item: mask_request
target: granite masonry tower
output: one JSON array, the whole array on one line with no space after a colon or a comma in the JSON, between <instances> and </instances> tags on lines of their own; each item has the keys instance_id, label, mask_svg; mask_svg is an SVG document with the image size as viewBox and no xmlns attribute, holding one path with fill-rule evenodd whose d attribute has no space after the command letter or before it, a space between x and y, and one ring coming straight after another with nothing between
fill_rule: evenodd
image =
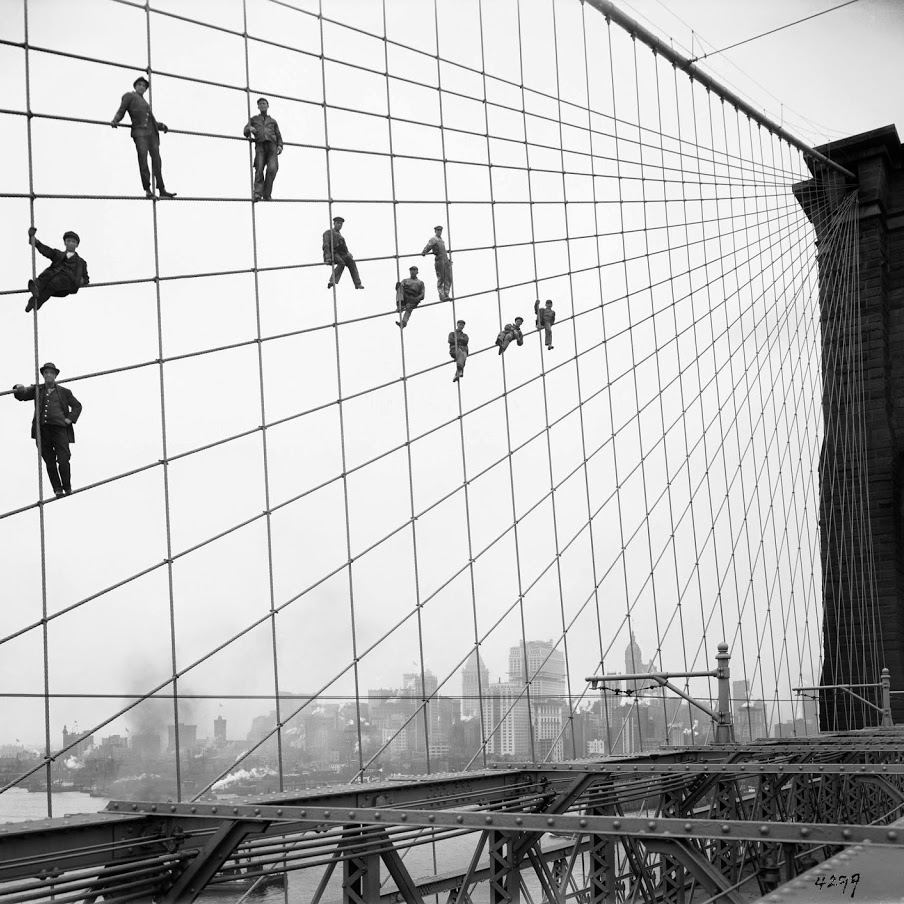
<instances>
[{"instance_id":1,"label":"granite masonry tower","mask_svg":"<svg viewBox=\"0 0 904 904\"><path fill-rule=\"evenodd\" d=\"M824 653L820 685L877 683L881 667L889 667L893 690L904 691L904 407L904 155L895 127L889 126L819 147L819 151L852 173L854 180L811 162L814 179L794 186L794 194L814 225L818 248L822 357L824 437L820 463L820 510ZM825 691L820 694L820 727L824 730L842 730L878 725L878 714L841 692ZM893 721L904 722L904 694L892 694ZM878 704L875 690L857 690ZM847 221L840 229L837 213L845 209Z\"/></svg>"}]
</instances>

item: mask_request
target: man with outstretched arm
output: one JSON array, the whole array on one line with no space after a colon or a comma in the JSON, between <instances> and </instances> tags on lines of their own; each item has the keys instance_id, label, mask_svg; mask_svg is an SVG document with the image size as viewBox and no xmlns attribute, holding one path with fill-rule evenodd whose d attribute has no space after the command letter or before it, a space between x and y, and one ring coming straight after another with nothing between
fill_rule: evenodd
<instances>
[{"instance_id":1,"label":"man with outstretched arm","mask_svg":"<svg viewBox=\"0 0 904 904\"><path fill-rule=\"evenodd\" d=\"M402 316L395 324L402 328L406 327L414 309L425 299L425 283L418 278L419 267L412 265L409 269L410 276L397 283L397 308Z\"/></svg>"},{"instance_id":2,"label":"man with outstretched arm","mask_svg":"<svg viewBox=\"0 0 904 904\"><path fill-rule=\"evenodd\" d=\"M119 108L111 121L111 126L116 129L127 111L130 115L131 127L131 136L135 144L141 181L147 198L156 198L151 186L151 175L148 168L147 158L150 153L154 179L161 199L175 198L176 193L166 191L162 174L162 164L159 151L160 145L159 132L167 133L169 127L156 120L147 101L143 97L149 86L149 80L141 75L133 84L133 91L124 94Z\"/></svg>"},{"instance_id":3,"label":"man with outstretched arm","mask_svg":"<svg viewBox=\"0 0 904 904\"><path fill-rule=\"evenodd\" d=\"M356 263L348 248L345 239L340 232L345 221L342 216L333 217L333 227L324 232L322 246L324 263L328 264L333 268L327 286L328 290L337 285L346 267L349 269L356 289L363 289Z\"/></svg>"},{"instance_id":4,"label":"man with outstretched arm","mask_svg":"<svg viewBox=\"0 0 904 904\"><path fill-rule=\"evenodd\" d=\"M283 152L283 143L279 127L275 119L268 115L269 104L266 98L260 97L257 102L259 113L252 117L244 129L244 136L255 142L253 200L271 200L273 184L279 168L278 156Z\"/></svg>"},{"instance_id":5,"label":"man with outstretched arm","mask_svg":"<svg viewBox=\"0 0 904 904\"><path fill-rule=\"evenodd\" d=\"M458 320L456 324L456 329L448 334L449 355L455 360L456 366L456 373L453 378L453 382L457 382L464 376L464 370L468 354L468 347L469 337L464 332L465 320Z\"/></svg>"},{"instance_id":6,"label":"man with outstretched arm","mask_svg":"<svg viewBox=\"0 0 904 904\"><path fill-rule=\"evenodd\" d=\"M72 493L70 466L70 444L75 442L73 426L81 414L82 406L70 390L57 384L56 379L60 371L53 363L47 362L40 369L45 384L27 386L16 384L13 388L15 398L20 401L33 401L35 410L32 422L31 437L39 443L39 448L55 496L59 498Z\"/></svg>"},{"instance_id":7,"label":"man with outstretched arm","mask_svg":"<svg viewBox=\"0 0 904 904\"><path fill-rule=\"evenodd\" d=\"M536 317L536 323L538 331L543 330L545 334L545 342L547 350L553 350L552 339L552 327L555 321L555 313L552 300L547 300L543 308L540 307L540 302L538 298L535 302L534 308Z\"/></svg>"},{"instance_id":8,"label":"man with outstretched arm","mask_svg":"<svg viewBox=\"0 0 904 904\"><path fill-rule=\"evenodd\" d=\"M28 230L29 241L39 253L51 261L51 266L47 268L34 279L28 280L28 288L32 296L25 308L26 313L39 308L51 297L63 297L77 293L79 289L90 284L86 261L79 256L76 250L81 242L78 234L69 230L62 235L66 251L61 251L45 245L36 238L36 227L32 226Z\"/></svg>"}]
</instances>

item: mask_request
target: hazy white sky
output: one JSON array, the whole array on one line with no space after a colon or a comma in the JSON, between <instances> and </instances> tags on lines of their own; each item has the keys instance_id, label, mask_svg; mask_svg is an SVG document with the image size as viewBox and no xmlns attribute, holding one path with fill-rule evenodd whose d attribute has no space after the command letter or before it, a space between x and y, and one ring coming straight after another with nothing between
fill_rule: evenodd
<instances>
[{"instance_id":1,"label":"hazy white sky","mask_svg":"<svg viewBox=\"0 0 904 904\"><path fill-rule=\"evenodd\" d=\"M34 51L28 55L33 169L29 170L24 51L0 44L2 150L0 235L5 263L0 291L17 292L29 279L29 177L39 238L57 246L65 228L79 231L94 286L74 297L50 300L40 312L37 359L53 359L84 406L72 457L75 488L137 471L45 509L46 612L82 604L48 623L50 694L141 694L225 644L179 683L188 694L273 694L275 653L281 690L341 696L393 684L423 664L443 680L454 675L476 642L495 676L519 639L565 637L574 698L604 654L608 671L622 668L630 621L645 653L666 667L708 667L723 636L736 649L735 678L747 675L758 694L782 697L818 672L820 627L816 487L820 426L815 276L810 233L788 187L807 173L796 150L758 142L745 121L714 105L577 0L521 0L520 56L514 0L441 0L436 4L386 0L387 45L336 22L383 34L381 3L325 0L322 37L314 0L287 5L248 0L248 42L160 14L168 11L242 32L242 2L151 2L152 103L172 131L161 142L166 185L180 200L155 205L130 197L141 191L128 127L108 128L121 96L147 65L146 12L125 2L29 0L29 41L106 64ZM900 63L901 9L889 1L861 3L715 59L712 68L781 116L765 89L833 134L847 134L896 121ZM4 463L0 511L25 510L0 520L4 589L0 636L8 637L0 661L0 692L43 693L42 560L30 411L0 395ZM667 6L717 47L825 7L813 2L731 4L692 0ZM272 204L252 206L244 125L259 93L267 95L286 142ZM7 383L29 382L36 360L34 326L22 292L0 296L0 356ZM366 289L327 291L319 237L330 221L327 182ZM535 297L555 300L555 352L544 353L535 333L500 360L492 344L499 326L519 313L530 326ZM436 223L446 224L455 267L455 306L436 302L431 260L418 255ZM419 263L428 294L400 343L393 306L395 279ZM117 701L53 699L50 736L76 718L84 729L114 713ZM267 704L211 701L185 709L204 735L216 714L225 712L238 736ZM466 319L472 353L462 385L454 386L445 337L457 316ZM43 699L5 703L17 736L43 736ZM688 46L690 33L656 0L635 0L630 7ZM24 40L23 0L1 0L0 40ZM677 186L680 171L696 173L698 145L708 187ZM727 62L737 62L763 86L752 86ZM202 453L193 449L246 433ZM461 692L452 676L440 693Z\"/></svg>"}]
</instances>

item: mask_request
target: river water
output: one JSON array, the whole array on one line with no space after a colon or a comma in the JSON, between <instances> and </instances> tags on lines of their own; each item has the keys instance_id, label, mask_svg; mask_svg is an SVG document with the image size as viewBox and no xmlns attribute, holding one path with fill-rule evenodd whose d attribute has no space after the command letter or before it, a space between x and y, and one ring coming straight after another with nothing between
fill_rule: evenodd
<instances>
[{"instance_id":1,"label":"river water","mask_svg":"<svg viewBox=\"0 0 904 904\"><path fill-rule=\"evenodd\" d=\"M476 846L478 838L477 834L460 836L438 842L435 846L422 845L401 851L403 861L413 879L429 877L435 874L466 869ZM311 899L323 875L324 867L290 871L287 894L280 888L267 889L248 898L249 903L262 902L269 904L307 904ZM47 794L11 789L0 795L0 823L46 818L47 814ZM78 813L94 813L106 807L107 799L78 792L62 792L51 795L54 817ZM323 899L324 904L341 901L342 869L338 866L334 871ZM216 892L209 891L202 894L201 900L223 902L238 901L242 893L224 889ZM471 897L477 904L488 899L488 886L483 882ZM393 884L382 866L381 883L384 891L392 888ZM529 870L523 873L525 879L532 878ZM529 883L531 894L537 899L534 893L533 883ZM485 852L482 865L486 865L487 857Z\"/></svg>"}]
</instances>

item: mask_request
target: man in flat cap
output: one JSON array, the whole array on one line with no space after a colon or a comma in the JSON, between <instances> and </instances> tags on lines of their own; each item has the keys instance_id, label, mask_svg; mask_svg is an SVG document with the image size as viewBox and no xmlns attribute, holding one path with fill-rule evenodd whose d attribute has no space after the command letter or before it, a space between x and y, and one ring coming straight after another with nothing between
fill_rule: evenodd
<instances>
[{"instance_id":1,"label":"man in flat cap","mask_svg":"<svg viewBox=\"0 0 904 904\"><path fill-rule=\"evenodd\" d=\"M147 198L155 198L151 183L147 160L150 153L154 179L161 199L174 198L177 194L166 191L162 174L162 166L159 149L160 145L159 132L167 133L169 127L156 120L147 101L143 97L149 86L149 80L141 75L133 84L134 91L123 94L120 106L111 122L112 127L117 128L127 111L130 115L131 127L131 136L135 144L141 181Z\"/></svg>"},{"instance_id":2,"label":"man in flat cap","mask_svg":"<svg viewBox=\"0 0 904 904\"><path fill-rule=\"evenodd\" d=\"M404 328L407 324L413 311L425 297L425 283L418 278L419 267L413 265L409 269L410 276L400 281L397 285L397 293L396 298L398 311L402 315L400 321L396 321L396 325Z\"/></svg>"},{"instance_id":3,"label":"man in flat cap","mask_svg":"<svg viewBox=\"0 0 904 904\"><path fill-rule=\"evenodd\" d=\"M15 398L20 401L34 401L35 410L30 435L38 444L54 494L58 497L71 494L70 453L69 445L75 441L73 425L81 414L82 406L70 390L57 384L56 379L60 371L53 363L45 363L40 370L44 381L43 386L34 384L28 387L17 383L13 388Z\"/></svg>"},{"instance_id":4,"label":"man in flat cap","mask_svg":"<svg viewBox=\"0 0 904 904\"><path fill-rule=\"evenodd\" d=\"M268 115L269 104L266 98L261 97L256 101L259 113L251 118L244 129L244 136L255 142L253 200L271 200L272 187L279 168L278 156L283 152L283 140L276 120Z\"/></svg>"},{"instance_id":5,"label":"man in flat cap","mask_svg":"<svg viewBox=\"0 0 904 904\"><path fill-rule=\"evenodd\" d=\"M344 217L338 216L333 218L333 226L323 233L323 261L333 267L331 277L327 285L328 289L337 285L346 267L349 269L356 289L363 289L356 263L348 248L341 231L344 221Z\"/></svg>"},{"instance_id":6,"label":"man in flat cap","mask_svg":"<svg viewBox=\"0 0 904 904\"><path fill-rule=\"evenodd\" d=\"M458 320L456 324L456 330L449 333L448 340L450 357L454 359L456 363L456 373L453 378L453 382L457 382L464 376L464 369L468 354L468 347L469 337L464 332L465 320Z\"/></svg>"},{"instance_id":7,"label":"man in flat cap","mask_svg":"<svg viewBox=\"0 0 904 904\"><path fill-rule=\"evenodd\" d=\"M435 233L428 241L422 252L422 256L432 253L435 258L435 271L437 278L438 297L440 301L449 301L452 284L452 263L444 241L442 237L443 226L438 225L434 227Z\"/></svg>"},{"instance_id":8,"label":"man in flat cap","mask_svg":"<svg viewBox=\"0 0 904 904\"><path fill-rule=\"evenodd\" d=\"M26 313L39 308L51 297L62 297L77 293L79 289L90 284L86 262L78 254L76 250L80 242L79 236L73 231L66 231L63 236L66 251L61 251L45 245L36 238L36 227L31 226L28 230L29 241L41 255L51 260L51 265L35 278L28 281L28 288L32 296L25 308Z\"/></svg>"},{"instance_id":9,"label":"man in flat cap","mask_svg":"<svg viewBox=\"0 0 904 904\"><path fill-rule=\"evenodd\" d=\"M555 313L552 300L547 300L544 307L540 308L540 299L535 301L534 309L536 317L536 324L538 331L542 330L545 334L545 342L547 350L553 350L552 339L552 327L555 321Z\"/></svg>"},{"instance_id":10,"label":"man in flat cap","mask_svg":"<svg viewBox=\"0 0 904 904\"><path fill-rule=\"evenodd\" d=\"M506 324L497 336L496 343L499 349L498 354L502 355L506 350L512 341L516 341L519 346L523 345L523 335L522 330L523 318L517 316L513 324Z\"/></svg>"}]
</instances>

